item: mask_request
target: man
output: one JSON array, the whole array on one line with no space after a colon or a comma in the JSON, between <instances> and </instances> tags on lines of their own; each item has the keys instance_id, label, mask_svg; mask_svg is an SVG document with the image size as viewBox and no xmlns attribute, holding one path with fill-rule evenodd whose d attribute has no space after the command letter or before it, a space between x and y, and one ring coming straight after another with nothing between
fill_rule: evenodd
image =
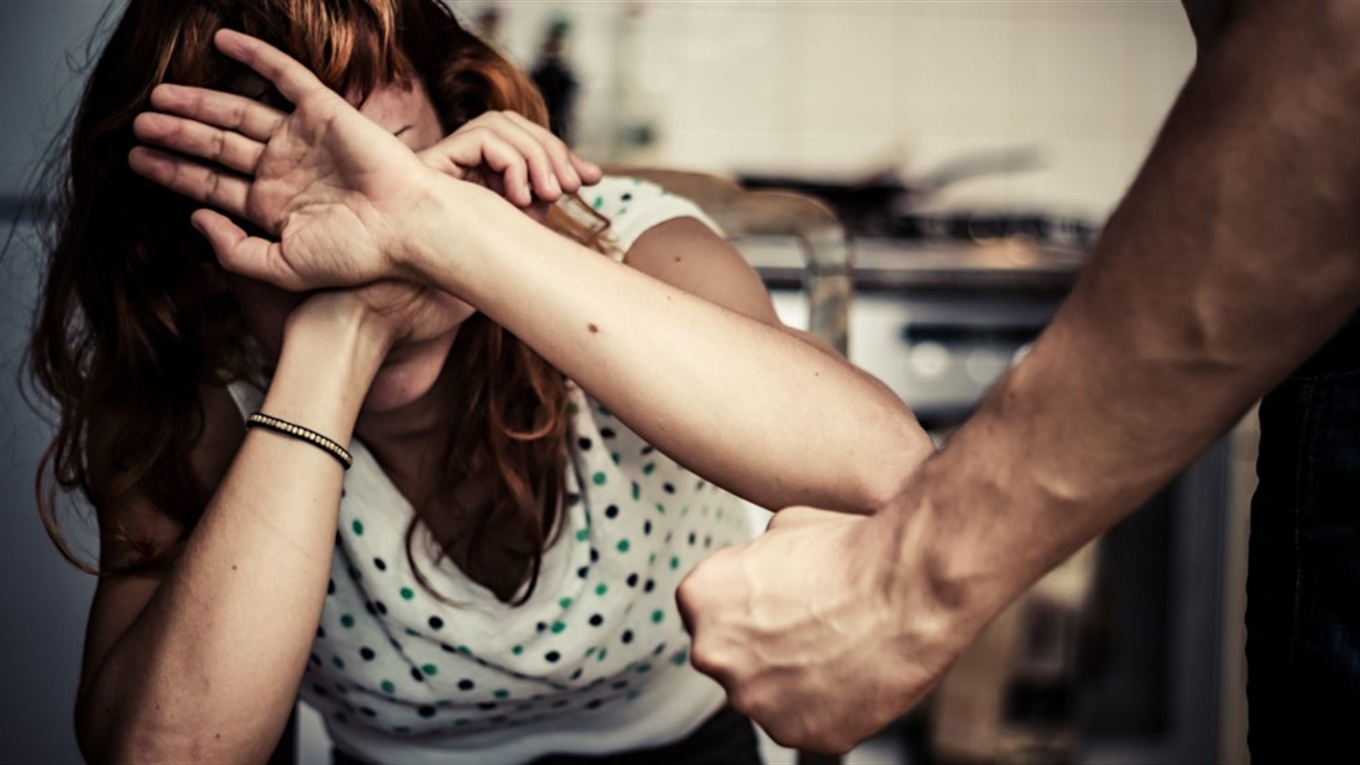
<instances>
[{"instance_id":1,"label":"man","mask_svg":"<svg viewBox=\"0 0 1360 765\"><path fill-rule=\"evenodd\" d=\"M1345 0L1185 0L1199 43L1199 59L1149 158L1110 222L1070 296L1025 360L998 384L945 450L928 460L891 506L869 519L798 507L780 512L763 538L712 557L693 572L678 594L694 635L693 662L727 686L732 703L786 745L842 752L906 711L930 689L988 621L1050 568L1144 502L1343 325L1360 304L1360 2ZM1287 384L1263 404L1262 482L1256 501L1250 576L1250 743L1256 761L1360 752L1349 724L1360 719L1360 494L1359 375L1338 371L1337 361L1354 361L1355 331L1347 329Z\"/></svg>"}]
</instances>

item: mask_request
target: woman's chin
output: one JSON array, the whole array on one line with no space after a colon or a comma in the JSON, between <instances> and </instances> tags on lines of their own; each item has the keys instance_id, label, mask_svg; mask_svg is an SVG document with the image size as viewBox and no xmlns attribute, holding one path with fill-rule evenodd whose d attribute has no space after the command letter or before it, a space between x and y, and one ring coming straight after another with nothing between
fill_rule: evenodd
<instances>
[{"instance_id":1,"label":"woman's chin","mask_svg":"<svg viewBox=\"0 0 1360 765\"><path fill-rule=\"evenodd\" d=\"M438 379L443 364L435 363L407 362L385 365L379 370L372 383L362 405L362 411L366 413L388 412L408 406L417 401L431 390Z\"/></svg>"}]
</instances>

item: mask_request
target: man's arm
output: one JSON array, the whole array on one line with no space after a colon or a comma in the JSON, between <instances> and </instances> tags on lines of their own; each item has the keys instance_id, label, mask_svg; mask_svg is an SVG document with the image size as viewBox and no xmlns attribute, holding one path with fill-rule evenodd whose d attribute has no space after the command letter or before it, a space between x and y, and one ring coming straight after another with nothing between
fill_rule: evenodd
<instances>
[{"instance_id":1,"label":"man's arm","mask_svg":"<svg viewBox=\"0 0 1360 765\"><path fill-rule=\"evenodd\" d=\"M1235 7L1221 37L1204 50L1148 161L1114 216L1068 300L1023 363L997 385L976 414L891 506L869 521L827 517L813 510L779 517L766 537L703 563L681 589L680 599L694 632L694 662L726 685L735 703L785 744L842 751L903 712L925 693L989 620L1047 570L1127 514L1184 467L1273 384L1330 336L1360 304L1360 31L1360 3L1336 0L1302 3L1262 0Z\"/></svg>"}]
</instances>

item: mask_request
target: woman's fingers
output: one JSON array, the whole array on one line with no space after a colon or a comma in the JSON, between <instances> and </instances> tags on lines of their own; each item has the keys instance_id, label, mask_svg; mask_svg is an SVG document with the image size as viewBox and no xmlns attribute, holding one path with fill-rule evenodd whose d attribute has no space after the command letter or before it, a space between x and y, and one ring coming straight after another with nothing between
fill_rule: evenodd
<instances>
[{"instance_id":1,"label":"woman's fingers","mask_svg":"<svg viewBox=\"0 0 1360 765\"><path fill-rule=\"evenodd\" d=\"M214 40L219 50L226 55L248 66L271 82L286 99L296 105L310 95L320 91L333 94L310 70L288 55L261 40L236 31L224 28L217 31Z\"/></svg>"},{"instance_id":2,"label":"woman's fingers","mask_svg":"<svg viewBox=\"0 0 1360 765\"><path fill-rule=\"evenodd\" d=\"M517 128L544 149L550 161L554 175L561 181L563 190L568 193L575 193L583 184L583 179L577 168L577 163L572 160L574 156L564 142L545 128L515 112L507 111L500 113L509 123Z\"/></svg>"},{"instance_id":3,"label":"woman's fingers","mask_svg":"<svg viewBox=\"0 0 1360 765\"><path fill-rule=\"evenodd\" d=\"M133 129L137 139L215 163L245 174L253 175L265 145L234 131L226 130L189 119L155 112L143 112L134 119Z\"/></svg>"},{"instance_id":4,"label":"woman's fingers","mask_svg":"<svg viewBox=\"0 0 1360 765\"><path fill-rule=\"evenodd\" d=\"M140 146L132 148L128 158L130 167L139 174L174 191L237 217L245 218L249 184L242 178L146 147Z\"/></svg>"},{"instance_id":5,"label":"woman's fingers","mask_svg":"<svg viewBox=\"0 0 1360 765\"><path fill-rule=\"evenodd\" d=\"M545 201L554 202L579 185L572 170L570 175L562 173L550 150L550 146L509 117L510 112L492 112L481 116L475 121L515 148L525 160L535 196Z\"/></svg>"},{"instance_id":6,"label":"woman's fingers","mask_svg":"<svg viewBox=\"0 0 1360 765\"><path fill-rule=\"evenodd\" d=\"M157 86L150 94L151 105L157 110L237 132L256 141L267 142L284 123L286 114L264 104L239 95L201 88L166 83Z\"/></svg>"},{"instance_id":7,"label":"woman's fingers","mask_svg":"<svg viewBox=\"0 0 1360 765\"><path fill-rule=\"evenodd\" d=\"M199 209L190 218L195 228L207 238L221 264L227 271L293 291L305 290L306 286L298 276L286 266L279 243L251 236L228 217L209 209Z\"/></svg>"}]
</instances>

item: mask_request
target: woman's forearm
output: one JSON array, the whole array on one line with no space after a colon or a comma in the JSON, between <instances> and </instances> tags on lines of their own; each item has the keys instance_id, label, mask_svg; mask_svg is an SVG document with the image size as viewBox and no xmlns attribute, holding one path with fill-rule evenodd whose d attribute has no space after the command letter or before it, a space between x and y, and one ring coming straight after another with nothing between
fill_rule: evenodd
<instances>
[{"instance_id":1,"label":"woman's forearm","mask_svg":"<svg viewBox=\"0 0 1360 765\"><path fill-rule=\"evenodd\" d=\"M787 332L716 305L603 257L534 223L483 189L449 181L435 184L429 209L411 234L414 269L438 287L463 298L530 345L653 444L698 473L748 499L771 508L807 503L842 510L871 511L895 496L912 466L934 449L900 399L844 362Z\"/></svg>"},{"instance_id":2,"label":"woman's forearm","mask_svg":"<svg viewBox=\"0 0 1360 765\"><path fill-rule=\"evenodd\" d=\"M182 552L142 611L105 654L82 694L76 715L87 752L102 760L217 761L262 761L269 755L288 717L326 594L343 472L338 462L319 448L258 428L249 433ZM381 355L353 335L354 327L337 325L289 334L262 411L348 443L362 399Z\"/></svg>"}]
</instances>

